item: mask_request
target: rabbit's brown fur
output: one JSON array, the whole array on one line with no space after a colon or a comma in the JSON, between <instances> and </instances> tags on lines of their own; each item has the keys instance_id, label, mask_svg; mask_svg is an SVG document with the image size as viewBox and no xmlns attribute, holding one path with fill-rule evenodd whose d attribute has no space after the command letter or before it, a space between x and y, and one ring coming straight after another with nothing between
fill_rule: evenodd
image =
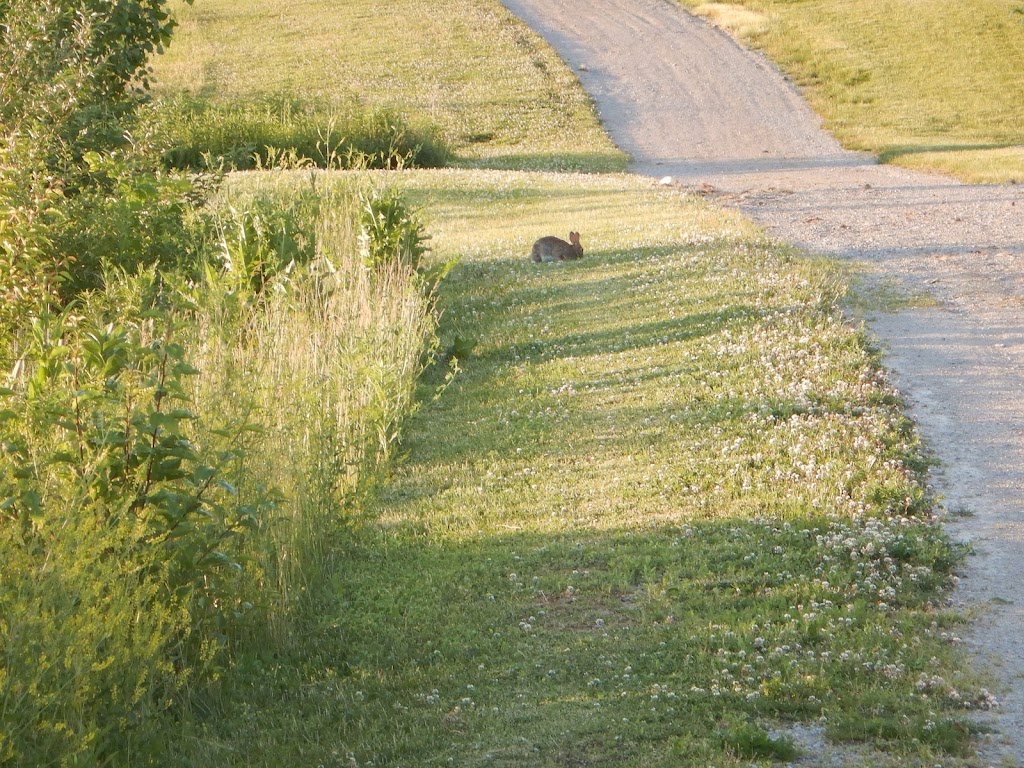
<instances>
[{"instance_id":1,"label":"rabbit's brown fur","mask_svg":"<svg viewBox=\"0 0 1024 768\"><path fill-rule=\"evenodd\" d=\"M534 243L531 253L531 261L536 262L548 262L563 261L579 259L583 257L583 250L578 232L569 232L570 242L551 236L542 237Z\"/></svg>"}]
</instances>

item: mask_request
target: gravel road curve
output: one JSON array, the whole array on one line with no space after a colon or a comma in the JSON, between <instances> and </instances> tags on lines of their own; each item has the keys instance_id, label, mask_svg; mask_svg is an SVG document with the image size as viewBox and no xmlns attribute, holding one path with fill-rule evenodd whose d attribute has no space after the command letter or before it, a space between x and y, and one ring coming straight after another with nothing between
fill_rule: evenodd
<instances>
[{"instance_id":1,"label":"gravel road curve","mask_svg":"<svg viewBox=\"0 0 1024 768\"><path fill-rule=\"evenodd\" d=\"M956 598L978 617L966 638L980 663L993 665L1003 684L1000 710L992 722L999 732L981 745L980 759L993 765L1024 765L1024 342L1020 312L1024 306L1024 189L1013 185L979 186L877 164L871 156L845 151L822 127L799 93L763 55L742 49L729 36L666 0L502 0L508 9L544 37L577 73L614 141L633 157L633 171L711 192L721 203L741 209L778 238L813 251L837 255L864 266L868 282L934 296L937 305L873 316L868 323L887 351L886 362L928 444L943 466L935 481L949 511L949 529L975 548Z\"/></svg>"}]
</instances>

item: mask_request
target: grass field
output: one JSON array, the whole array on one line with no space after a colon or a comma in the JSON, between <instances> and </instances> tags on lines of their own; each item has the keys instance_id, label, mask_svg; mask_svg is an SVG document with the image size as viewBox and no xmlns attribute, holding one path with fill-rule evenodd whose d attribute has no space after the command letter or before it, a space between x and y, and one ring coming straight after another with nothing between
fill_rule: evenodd
<instances>
[{"instance_id":1,"label":"grass field","mask_svg":"<svg viewBox=\"0 0 1024 768\"><path fill-rule=\"evenodd\" d=\"M338 103L386 104L440 124L465 168L389 175L422 212L437 263L459 260L441 287L441 356L422 383L419 412L404 427L393 470L324 556L324 592L301 622L294 654L245 657L223 686L203 696L177 736L181 764L377 766L485 765L762 766L821 756L818 742L868 766L968 765L973 713L994 700L967 669L956 636L962 618L943 607L959 556L935 524L918 440L865 337L837 309L844 281L829 265L769 241L748 222L682 192L619 174L534 173L526 169L606 171L625 167L568 69L495 3L486 0L306 3L211 1L179 9L182 33L156 68L165 93L187 89L206 99L240 99L281 92ZM580 262L534 266L526 257L536 236L581 231L587 256ZM304 173L229 176L228 187L330 185L333 175Z\"/></svg>"},{"instance_id":2,"label":"grass field","mask_svg":"<svg viewBox=\"0 0 1024 768\"><path fill-rule=\"evenodd\" d=\"M818 0L793 3L785 0L749 0L740 4L706 4L696 0L686 0L687 5L731 30L748 43L764 49L799 84L828 127L846 146L875 153L885 161L914 168L950 173L969 181L990 182L1024 181L1024 79L1024 12L1015 0L978 0L968 3L946 0L924 3L913 0L853 0L840 3Z\"/></svg>"},{"instance_id":3,"label":"grass field","mask_svg":"<svg viewBox=\"0 0 1024 768\"><path fill-rule=\"evenodd\" d=\"M371 0L285 2L281 0L205 0L192 6L177 1L172 6L180 25L169 51L154 62L158 96L188 92L202 99L225 103L255 101L279 95L343 113L354 105L392 108L407 115L412 123L436 125L453 148L459 162L476 166L601 171L624 170L626 160L602 131L589 100L563 62L499 4L490 0L457 0L441 3L424 0L405 0L384 4Z\"/></svg>"},{"instance_id":4,"label":"grass field","mask_svg":"<svg viewBox=\"0 0 1024 768\"><path fill-rule=\"evenodd\" d=\"M446 386L444 362L423 382L423 408L404 429L399 462L324 574L332 588L310 621L297 661L265 658L240 675L240 689L211 705L216 715L184 729L182 754L217 765L522 765L749 766L800 755L799 728L857 746L873 765L929 766L965 754L972 729L964 715L992 700L963 669L955 636L960 619L941 606L956 558L930 517L916 436L862 336L846 324L835 303L842 290L828 266L771 243L738 216L637 178L469 171L401 173L399 183L423 207L437 259L462 258L442 289L442 345L474 348ZM533 236L566 225L582 231L586 257L576 263L533 265L526 256ZM280 185L307 183L305 173L277 177Z\"/></svg>"}]
</instances>

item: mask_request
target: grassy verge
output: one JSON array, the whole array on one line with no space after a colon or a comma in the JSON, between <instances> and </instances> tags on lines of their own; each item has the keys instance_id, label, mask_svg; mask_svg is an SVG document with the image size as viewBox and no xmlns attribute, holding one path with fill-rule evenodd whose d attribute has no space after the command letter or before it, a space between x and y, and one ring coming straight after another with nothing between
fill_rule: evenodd
<instances>
[{"instance_id":1,"label":"grassy verge","mask_svg":"<svg viewBox=\"0 0 1024 768\"><path fill-rule=\"evenodd\" d=\"M445 369L426 382L425 405L406 430L395 474L329 563L330 592L310 622L300 664L268 656L205 724L192 723L183 733L182 755L216 764L431 765L763 765L808 751L803 734L855 742L870 765L931 765L966 753L971 728L964 714L990 701L965 674L954 638L958 619L940 607L956 558L930 517L915 435L862 336L845 325L834 303L838 289L827 268L772 244L734 215L633 178L445 171L401 174L406 193L425 202L437 258L463 257L444 289L445 337L453 348L475 345L457 378L431 399ZM579 229L588 255L580 262L534 266L525 256L536 235Z\"/></svg>"},{"instance_id":2,"label":"grassy verge","mask_svg":"<svg viewBox=\"0 0 1024 768\"><path fill-rule=\"evenodd\" d=\"M197 369L194 399L197 410L237 421L249 417L260 427L240 466L236 484L245 489L272 487L282 496L269 520L263 522L250 557L260 578L267 625L286 640L308 590L317 590L331 540L344 530L346 513L359 502L390 457L402 421L413 411L416 382L434 338L437 317L407 253L381 259L374 269L366 269L368 244L361 227L368 199L387 196L354 174L325 190L314 173L302 175L302 183L283 186L278 172L250 176L242 189L229 187L210 206L217 220L218 243L211 248L214 267L228 264L219 277L210 277L196 297L188 350ZM398 210L388 234L412 242L407 220Z\"/></svg>"},{"instance_id":3,"label":"grassy verge","mask_svg":"<svg viewBox=\"0 0 1024 768\"><path fill-rule=\"evenodd\" d=\"M281 96L249 98L215 102L183 96L157 100L147 114L154 132L161 137L158 142L163 164L170 169L190 170L215 168L227 171L315 167L334 170L359 168L442 167L452 159L446 143L430 125L413 124L399 111L387 108L341 108L328 102L303 102Z\"/></svg>"},{"instance_id":4,"label":"grassy verge","mask_svg":"<svg viewBox=\"0 0 1024 768\"><path fill-rule=\"evenodd\" d=\"M333 537L320 560L328 587L303 602L299 647L245 657L221 695L212 694L181 731L181 762L262 765L748 765L819 756L821 738L875 766L952 764L970 750L969 712L992 701L966 672L954 638L959 618L941 607L957 556L932 521L916 437L871 350L834 307L841 290L827 268L770 243L736 216L636 179L491 172L401 173L397 181L425 207L437 260L463 259L444 285L442 347L460 357L461 374L449 382L442 364L424 384L422 409L405 432L396 471L353 528ZM494 3L472 0L440 5L421 2L283 5L212 0L181 11L182 33L157 70L169 93L188 89L200 100L284 92L344 105L396 106L439 125L466 166L606 170L623 167L567 68ZM587 257L579 263L540 266L525 259L533 238L581 230Z\"/></svg>"},{"instance_id":5,"label":"grassy verge","mask_svg":"<svg viewBox=\"0 0 1024 768\"><path fill-rule=\"evenodd\" d=\"M378 478L391 456L400 426L413 409L417 380L435 338L436 314L416 265L421 231L395 194L364 186L355 174L323 192L309 174L277 196L274 174L260 174L240 193L215 201L193 234L199 260L186 272L108 273L103 289L86 294L62 314L43 313L12 332L12 369L0 377L0 629L0 765L166 765L180 714L231 689L229 670L264 654L286 654L301 635L338 540L345 538L348 515ZM362 231L371 209L378 220Z\"/></svg>"},{"instance_id":6,"label":"grassy verge","mask_svg":"<svg viewBox=\"0 0 1024 768\"><path fill-rule=\"evenodd\" d=\"M155 62L160 94L188 93L200 103L242 114L283 94L309 105L306 127L274 127L271 133L303 133L314 146L331 121L348 120L361 108L397 109L408 116L410 135L429 135L432 126L454 150L459 164L486 167L595 171L622 170L625 160L603 135L590 105L568 68L496 2L471 0L440 4L411 0L388 4L386 12L370 0L338 4L315 0L296 5L275 1L211 0L194 6L177 5L181 26L169 51ZM1024 179L1024 138L1018 117L1024 107L1024 92L1018 76L1024 56L1024 17L1008 0L984 0L974 3L851 2L752 0L737 4L683 1L768 53L795 79L832 131L848 146L876 153L886 162L953 174L968 181L1001 182ZM231 117L223 118L223 131L237 130ZM289 114L288 122L301 122L301 114Z\"/></svg>"},{"instance_id":7,"label":"grassy verge","mask_svg":"<svg viewBox=\"0 0 1024 768\"><path fill-rule=\"evenodd\" d=\"M458 163L489 167L601 171L625 169L625 158L603 133L591 104L565 63L494 0L460 0L438 3L427 0L400 0L383 5L373 0L307 0L299 4L274 0L208 0L191 6L179 2L173 7L180 24L169 50L154 62L159 95L166 96L188 93L200 102L243 106L287 94L285 101L316 105L310 116L294 110L288 120L319 122L323 131L333 110L343 115L361 109L385 109L405 114L413 132L433 125L456 154Z\"/></svg>"},{"instance_id":8,"label":"grassy verge","mask_svg":"<svg viewBox=\"0 0 1024 768\"><path fill-rule=\"evenodd\" d=\"M968 3L945 0L925 4L908 1L856 0L840 3L817 0L796 3L783 0L748 0L735 4L683 0L698 13L707 15L751 44L764 49L799 84L828 127L845 145L878 154L883 161L919 169L949 173L972 182L1024 181L1024 134L1019 117L1024 107L1024 89L1019 76L1024 59L1024 17L1018 4L1004 0L980 0Z\"/></svg>"}]
</instances>

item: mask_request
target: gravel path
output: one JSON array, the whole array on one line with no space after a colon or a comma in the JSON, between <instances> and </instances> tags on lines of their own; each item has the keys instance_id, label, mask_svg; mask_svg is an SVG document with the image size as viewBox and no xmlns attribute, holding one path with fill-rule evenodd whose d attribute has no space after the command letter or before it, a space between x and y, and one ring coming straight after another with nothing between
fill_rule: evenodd
<instances>
[{"instance_id":1,"label":"gravel path","mask_svg":"<svg viewBox=\"0 0 1024 768\"><path fill-rule=\"evenodd\" d=\"M810 250L838 255L864 266L868 282L935 297L937 305L870 317L869 324L887 351L887 363L929 445L943 465L935 480L949 510L951 531L975 547L957 598L978 616L966 638L980 662L991 664L1006 688L998 693L1002 705L994 723L1001 732L982 745L981 759L996 766L1024 764L1024 379L1021 309L1024 305L1024 189L1016 186L976 186L877 164L869 156L845 151L825 132L796 89L762 55L744 50L722 32L663 0L502 0L509 9L547 39L576 72L591 95L612 138L633 157L635 172L709 191L722 203L741 209L777 237Z\"/></svg>"}]
</instances>

